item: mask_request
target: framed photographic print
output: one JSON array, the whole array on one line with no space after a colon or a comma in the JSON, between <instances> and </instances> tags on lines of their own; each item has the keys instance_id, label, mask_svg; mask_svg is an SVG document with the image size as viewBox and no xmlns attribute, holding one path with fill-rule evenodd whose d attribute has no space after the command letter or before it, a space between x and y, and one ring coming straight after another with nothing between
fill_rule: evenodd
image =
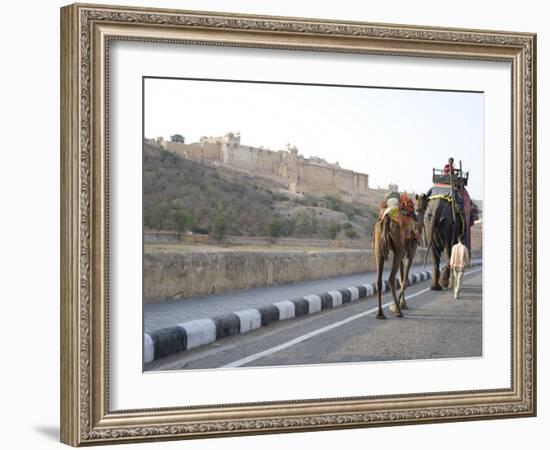
<instances>
[{"instance_id":1,"label":"framed photographic print","mask_svg":"<svg viewBox=\"0 0 550 450\"><path fill-rule=\"evenodd\" d=\"M61 9L62 317L61 441L71 445L99 444L528 416L536 415L536 164L536 35L527 33L439 28L235 14L74 4Z\"/></svg>"}]
</instances>

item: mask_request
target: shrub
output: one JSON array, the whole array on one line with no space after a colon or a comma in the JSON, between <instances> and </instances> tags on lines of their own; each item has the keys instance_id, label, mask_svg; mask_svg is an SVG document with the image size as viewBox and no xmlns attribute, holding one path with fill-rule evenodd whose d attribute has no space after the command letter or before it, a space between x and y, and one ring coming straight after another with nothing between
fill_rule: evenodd
<instances>
[{"instance_id":1,"label":"shrub","mask_svg":"<svg viewBox=\"0 0 550 450\"><path fill-rule=\"evenodd\" d=\"M341 225L339 224L331 224L328 228L328 235L330 238L331 239L335 240L337 236L341 230Z\"/></svg>"},{"instance_id":2,"label":"shrub","mask_svg":"<svg viewBox=\"0 0 550 450\"><path fill-rule=\"evenodd\" d=\"M214 237L219 241L222 241L225 236L226 236L228 228L228 224L226 219L222 216L218 216L215 220L213 226Z\"/></svg>"},{"instance_id":3,"label":"shrub","mask_svg":"<svg viewBox=\"0 0 550 450\"><path fill-rule=\"evenodd\" d=\"M181 237L181 234L189 227L194 223L194 219L190 216L185 214L183 210L179 208L171 210L170 217L175 228L178 234L178 241Z\"/></svg>"},{"instance_id":4,"label":"shrub","mask_svg":"<svg viewBox=\"0 0 550 450\"><path fill-rule=\"evenodd\" d=\"M268 222L266 226L267 230L267 234L274 240L279 237L280 237L283 231L283 224L279 218L273 217Z\"/></svg>"},{"instance_id":5,"label":"shrub","mask_svg":"<svg viewBox=\"0 0 550 450\"><path fill-rule=\"evenodd\" d=\"M210 231L209 230L207 227L199 226L196 225L191 227L191 231L196 234L208 235Z\"/></svg>"}]
</instances>

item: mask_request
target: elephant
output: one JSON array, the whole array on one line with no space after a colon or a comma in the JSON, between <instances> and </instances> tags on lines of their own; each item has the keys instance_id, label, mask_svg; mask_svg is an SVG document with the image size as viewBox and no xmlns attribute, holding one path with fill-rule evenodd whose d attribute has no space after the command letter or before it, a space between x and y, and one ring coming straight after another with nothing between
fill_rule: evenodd
<instances>
[{"instance_id":1,"label":"elephant","mask_svg":"<svg viewBox=\"0 0 550 450\"><path fill-rule=\"evenodd\" d=\"M438 196L434 198L430 198L424 194L420 194L419 198L417 198L417 205L421 204L425 205L425 210L421 211L423 218L424 233L428 244L428 252L431 256L432 260L432 277L431 290L441 290L443 286L448 288L450 272L450 260L452 248L458 241L458 237L463 233L465 224L464 225L462 216L457 210L453 215L453 206L449 197L443 196ZM440 270L441 257L444 251L446 255L447 262L444 268Z\"/></svg>"}]
</instances>

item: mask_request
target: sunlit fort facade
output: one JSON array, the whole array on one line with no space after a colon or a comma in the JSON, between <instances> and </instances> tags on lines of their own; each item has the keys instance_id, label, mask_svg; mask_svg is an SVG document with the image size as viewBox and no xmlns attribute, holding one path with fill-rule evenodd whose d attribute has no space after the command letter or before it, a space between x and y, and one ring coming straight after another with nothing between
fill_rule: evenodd
<instances>
[{"instance_id":1,"label":"sunlit fort facade","mask_svg":"<svg viewBox=\"0 0 550 450\"><path fill-rule=\"evenodd\" d=\"M284 150L273 150L260 147L249 146L241 144L241 134L231 132L219 137L201 137L199 142L189 143L168 141L161 137L155 139L156 143L166 150L188 159L204 163L223 165L238 170L273 179L286 185L288 190L295 193L329 193L338 192L359 197L369 194L369 174L360 173L340 167L338 162L330 163L321 158L315 157L307 158L299 154L298 149L294 146L287 144Z\"/></svg>"}]
</instances>

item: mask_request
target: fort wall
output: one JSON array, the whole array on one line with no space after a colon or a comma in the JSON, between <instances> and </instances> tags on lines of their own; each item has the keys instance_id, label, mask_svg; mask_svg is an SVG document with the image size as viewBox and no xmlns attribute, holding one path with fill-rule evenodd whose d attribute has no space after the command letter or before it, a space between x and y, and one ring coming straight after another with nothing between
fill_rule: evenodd
<instances>
[{"instance_id":1,"label":"fort wall","mask_svg":"<svg viewBox=\"0 0 550 450\"><path fill-rule=\"evenodd\" d=\"M200 162L220 160L220 144L203 142L197 143L187 144L168 141L163 141L159 142L162 147L168 151L185 158Z\"/></svg>"},{"instance_id":2,"label":"fort wall","mask_svg":"<svg viewBox=\"0 0 550 450\"><path fill-rule=\"evenodd\" d=\"M247 171L274 179L285 184L289 190L299 193L315 192L328 193L336 191L353 194L367 194L369 190L368 181L368 175L341 168L337 163L330 163L320 158L306 158L298 154L296 147L287 146L285 150L274 150L258 147L242 145L239 133L228 133L221 137L202 137L198 143L185 144L167 141L162 138L157 138L157 142L161 147L182 157L201 162L221 163L235 169Z\"/></svg>"},{"instance_id":3,"label":"fort wall","mask_svg":"<svg viewBox=\"0 0 550 450\"><path fill-rule=\"evenodd\" d=\"M240 145L239 146L226 150L226 157L224 158L224 162L229 165L242 169L247 169L257 173L264 173L276 175L281 163L281 156L279 153L264 149Z\"/></svg>"}]
</instances>

